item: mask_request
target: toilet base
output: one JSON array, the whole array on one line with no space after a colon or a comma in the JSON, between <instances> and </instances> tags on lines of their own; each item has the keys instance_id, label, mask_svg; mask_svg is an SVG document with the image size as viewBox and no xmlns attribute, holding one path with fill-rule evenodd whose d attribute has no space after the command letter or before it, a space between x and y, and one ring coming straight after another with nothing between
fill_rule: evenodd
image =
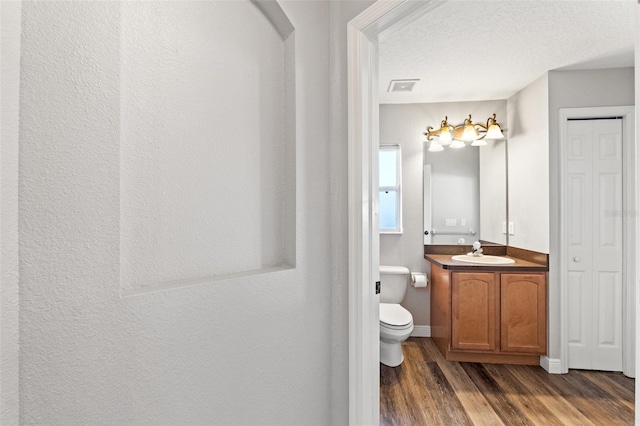
<instances>
[{"instance_id":1,"label":"toilet base","mask_svg":"<svg viewBox=\"0 0 640 426\"><path fill-rule=\"evenodd\" d=\"M387 342L380 340L380 362L385 365L391 367L396 367L400 365L404 360L404 356L402 350L401 342L398 341L394 342Z\"/></svg>"}]
</instances>

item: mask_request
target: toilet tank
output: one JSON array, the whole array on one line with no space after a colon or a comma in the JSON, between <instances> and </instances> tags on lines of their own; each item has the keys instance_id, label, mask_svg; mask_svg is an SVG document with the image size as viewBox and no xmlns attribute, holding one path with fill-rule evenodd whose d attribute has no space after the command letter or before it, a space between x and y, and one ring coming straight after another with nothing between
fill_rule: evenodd
<instances>
[{"instance_id":1,"label":"toilet tank","mask_svg":"<svg viewBox=\"0 0 640 426\"><path fill-rule=\"evenodd\" d=\"M408 268L401 266L384 266L380 265L380 278L381 284L380 303L400 303L404 298L406 293L410 272Z\"/></svg>"}]
</instances>

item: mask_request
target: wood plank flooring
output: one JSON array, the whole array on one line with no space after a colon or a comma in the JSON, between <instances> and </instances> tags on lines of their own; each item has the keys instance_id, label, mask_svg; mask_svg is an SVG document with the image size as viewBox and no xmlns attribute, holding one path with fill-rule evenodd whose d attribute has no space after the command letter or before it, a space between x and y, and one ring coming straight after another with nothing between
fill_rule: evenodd
<instances>
[{"instance_id":1,"label":"wood plank flooring","mask_svg":"<svg viewBox=\"0 0 640 426\"><path fill-rule=\"evenodd\" d=\"M399 367L392 368L381 365L380 414L382 426L437 425L632 425L634 421L634 380L619 373L573 370L567 375L550 375L540 367L451 362L444 359L430 338L409 338L403 345L405 360Z\"/></svg>"}]
</instances>

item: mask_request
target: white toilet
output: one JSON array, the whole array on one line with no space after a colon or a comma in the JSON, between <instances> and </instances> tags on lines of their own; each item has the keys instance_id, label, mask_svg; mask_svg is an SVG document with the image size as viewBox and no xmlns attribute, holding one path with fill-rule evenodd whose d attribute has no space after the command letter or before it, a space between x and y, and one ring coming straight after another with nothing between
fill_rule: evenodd
<instances>
[{"instance_id":1,"label":"white toilet","mask_svg":"<svg viewBox=\"0 0 640 426\"><path fill-rule=\"evenodd\" d=\"M414 328L412 314L400 305L406 293L410 272L406 267L398 266L380 266L381 291L380 296L380 362L386 366L395 367L401 364L404 359L401 343L409 337Z\"/></svg>"}]
</instances>

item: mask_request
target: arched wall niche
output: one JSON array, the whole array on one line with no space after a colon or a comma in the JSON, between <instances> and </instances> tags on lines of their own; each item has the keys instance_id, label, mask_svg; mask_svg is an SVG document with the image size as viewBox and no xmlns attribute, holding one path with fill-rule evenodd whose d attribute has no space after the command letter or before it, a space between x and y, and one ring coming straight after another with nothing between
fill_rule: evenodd
<instances>
[{"instance_id":1,"label":"arched wall niche","mask_svg":"<svg viewBox=\"0 0 640 426\"><path fill-rule=\"evenodd\" d=\"M120 28L120 289L122 296L296 268L295 230L296 226L295 63L294 27L276 1L209 2L122 2Z\"/></svg>"}]
</instances>

